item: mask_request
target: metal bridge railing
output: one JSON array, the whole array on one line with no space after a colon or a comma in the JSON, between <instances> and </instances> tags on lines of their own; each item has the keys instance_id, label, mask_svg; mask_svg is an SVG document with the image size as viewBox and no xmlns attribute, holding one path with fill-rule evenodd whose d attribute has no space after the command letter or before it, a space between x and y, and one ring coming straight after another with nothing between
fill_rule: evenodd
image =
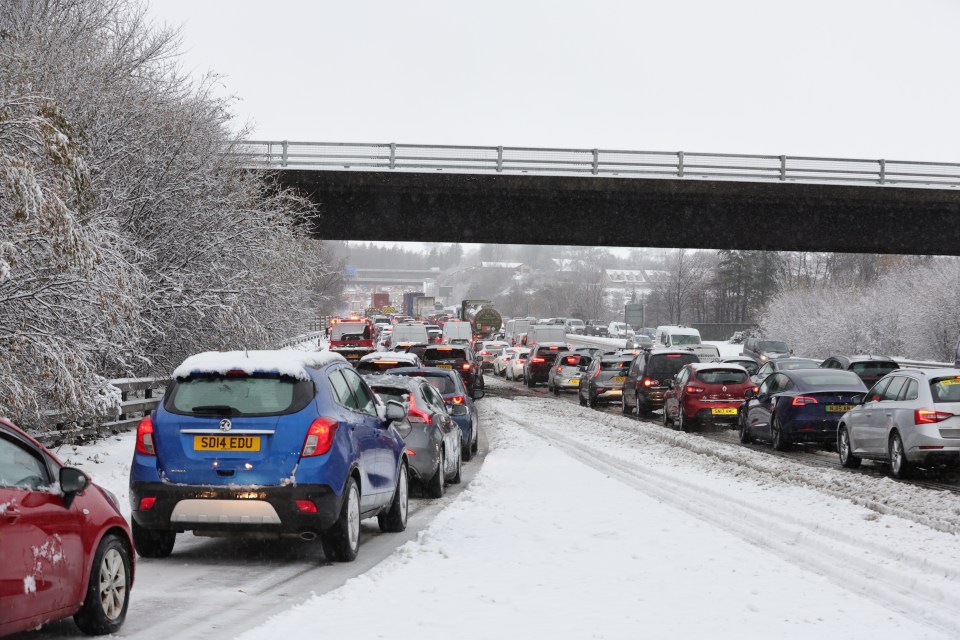
<instances>
[{"instance_id":1,"label":"metal bridge railing","mask_svg":"<svg viewBox=\"0 0 960 640\"><path fill-rule=\"evenodd\" d=\"M426 145L387 143L346 143L279 141L241 141L230 152L250 168L379 171L442 171L458 173L491 173L694 179L888 185L933 188L960 187L960 164L872 159L850 159L792 156L586 149L558 149L527 147Z\"/></svg>"}]
</instances>

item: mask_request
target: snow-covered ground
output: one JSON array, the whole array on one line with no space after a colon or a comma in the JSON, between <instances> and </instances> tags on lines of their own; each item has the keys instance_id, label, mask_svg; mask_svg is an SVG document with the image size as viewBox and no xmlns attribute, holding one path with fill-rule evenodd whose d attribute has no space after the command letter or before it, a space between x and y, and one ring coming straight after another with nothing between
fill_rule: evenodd
<instances>
[{"instance_id":1,"label":"snow-covered ground","mask_svg":"<svg viewBox=\"0 0 960 640\"><path fill-rule=\"evenodd\" d=\"M478 404L490 450L476 475L459 495L420 512L422 530L408 536L379 536L368 527L357 564L316 565L314 547L299 543L293 551L188 538L170 560L141 562L129 619L120 635L166 639L155 609L173 604L181 610L159 616L190 618L190 638L213 633L250 640L299 634L307 627L329 638L435 637L484 638L537 634L552 638L911 638L960 638L960 507L956 495L838 469L817 467L545 397L503 397L511 386L487 376L489 396ZM125 508L132 433L88 447L65 447L58 453L119 495ZM260 571L250 583L279 591L268 601L233 580ZM75 629L65 623L40 631L42 637L74 635ZM215 623L205 613L234 607L237 614Z\"/></svg>"}]
</instances>

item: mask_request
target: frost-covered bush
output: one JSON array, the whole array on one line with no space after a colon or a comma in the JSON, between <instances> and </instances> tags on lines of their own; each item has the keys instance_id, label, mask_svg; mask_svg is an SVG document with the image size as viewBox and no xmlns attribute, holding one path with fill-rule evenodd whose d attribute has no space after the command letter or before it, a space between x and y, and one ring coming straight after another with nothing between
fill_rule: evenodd
<instances>
[{"instance_id":1,"label":"frost-covered bush","mask_svg":"<svg viewBox=\"0 0 960 640\"><path fill-rule=\"evenodd\" d=\"M960 261L950 258L941 258L928 265L893 269L869 287L857 288L814 287L783 291L770 302L761 321L762 333L772 338L782 339L792 346L797 354L823 358L835 354L873 354L952 362L954 347L960 334Z\"/></svg>"},{"instance_id":2,"label":"frost-covered bush","mask_svg":"<svg viewBox=\"0 0 960 640\"><path fill-rule=\"evenodd\" d=\"M209 349L267 346L295 332L318 304L316 284L331 269L323 245L306 237L297 221L306 204L239 167L228 152L236 137L228 129L230 101L213 95L214 78L193 84L176 69L177 34L146 23L143 5L133 0L6 0L0 4L0 412L27 424L42 425L41 409L56 410L72 418L108 409L116 396L103 393L104 378L166 373L188 354Z\"/></svg>"}]
</instances>

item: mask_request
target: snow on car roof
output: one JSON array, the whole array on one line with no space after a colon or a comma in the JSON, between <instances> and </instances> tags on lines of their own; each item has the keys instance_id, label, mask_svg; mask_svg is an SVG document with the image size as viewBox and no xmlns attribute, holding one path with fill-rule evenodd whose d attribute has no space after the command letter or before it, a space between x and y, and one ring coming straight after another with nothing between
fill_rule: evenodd
<instances>
[{"instance_id":1,"label":"snow on car roof","mask_svg":"<svg viewBox=\"0 0 960 640\"><path fill-rule=\"evenodd\" d=\"M346 362L345 358L340 354L327 350L311 352L303 352L288 350L252 350L248 351L204 352L189 357L173 371L173 378L185 378L193 374L207 374L214 373L225 374L230 371L242 371L248 374L259 372L275 373L303 380L309 380L306 367L318 367L334 362Z\"/></svg>"},{"instance_id":2,"label":"snow on car roof","mask_svg":"<svg viewBox=\"0 0 960 640\"><path fill-rule=\"evenodd\" d=\"M375 352L363 356L359 361L364 362L375 361L385 359L409 362L418 362L418 357L414 354L402 352Z\"/></svg>"}]
</instances>

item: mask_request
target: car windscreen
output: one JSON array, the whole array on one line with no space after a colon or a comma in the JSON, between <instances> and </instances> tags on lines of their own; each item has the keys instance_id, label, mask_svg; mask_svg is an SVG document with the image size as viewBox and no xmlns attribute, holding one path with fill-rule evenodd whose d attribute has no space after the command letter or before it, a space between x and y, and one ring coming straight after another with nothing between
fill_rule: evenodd
<instances>
[{"instance_id":1,"label":"car windscreen","mask_svg":"<svg viewBox=\"0 0 960 640\"><path fill-rule=\"evenodd\" d=\"M888 362L868 361L866 362L856 362L851 365L850 370L862 378L879 379L892 371L899 368L899 365L894 362Z\"/></svg>"},{"instance_id":2,"label":"car windscreen","mask_svg":"<svg viewBox=\"0 0 960 640\"><path fill-rule=\"evenodd\" d=\"M701 340L697 335L687 334L673 334L671 337L672 344L677 345L695 345L700 344Z\"/></svg>"},{"instance_id":3,"label":"car windscreen","mask_svg":"<svg viewBox=\"0 0 960 640\"><path fill-rule=\"evenodd\" d=\"M815 388L850 387L864 384L859 378L850 374L850 372L822 369L815 371L804 372L801 374L792 374L808 388Z\"/></svg>"},{"instance_id":4,"label":"car windscreen","mask_svg":"<svg viewBox=\"0 0 960 640\"><path fill-rule=\"evenodd\" d=\"M747 381L748 374L744 371L733 369L710 369L696 372L696 378L706 384L740 384Z\"/></svg>"},{"instance_id":5,"label":"car windscreen","mask_svg":"<svg viewBox=\"0 0 960 640\"><path fill-rule=\"evenodd\" d=\"M370 332L366 323L354 322L348 322L335 324L332 330L330 339L338 341L356 339L356 340L365 339L370 339Z\"/></svg>"},{"instance_id":6,"label":"car windscreen","mask_svg":"<svg viewBox=\"0 0 960 640\"><path fill-rule=\"evenodd\" d=\"M402 375L413 377L422 377L438 391L443 395L457 394L458 390L455 380L450 376L442 374L433 374L428 372L416 371L404 371Z\"/></svg>"},{"instance_id":7,"label":"car windscreen","mask_svg":"<svg viewBox=\"0 0 960 640\"><path fill-rule=\"evenodd\" d=\"M164 407L172 413L201 416L264 416L294 413L304 408L313 397L313 383L309 380L303 381L283 376L257 375L212 375L208 376L194 376L176 381L165 395Z\"/></svg>"},{"instance_id":8,"label":"car windscreen","mask_svg":"<svg viewBox=\"0 0 960 640\"><path fill-rule=\"evenodd\" d=\"M414 366L411 362L396 360L372 360L357 362L356 367L357 371L361 373L367 373L380 372L400 367L407 367Z\"/></svg>"},{"instance_id":9,"label":"car windscreen","mask_svg":"<svg viewBox=\"0 0 960 640\"><path fill-rule=\"evenodd\" d=\"M410 393L412 393L407 389L404 388L375 386L370 387L383 401L385 403L392 400L402 403L406 402Z\"/></svg>"},{"instance_id":10,"label":"car windscreen","mask_svg":"<svg viewBox=\"0 0 960 640\"><path fill-rule=\"evenodd\" d=\"M933 399L935 403L947 403L960 402L960 377L947 377L945 378L936 378L930 381L930 386Z\"/></svg>"},{"instance_id":11,"label":"car windscreen","mask_svg":"<svg viewBox=\"0 0 960 640\"><path fill-rule=\"evenodd\" d=\"M810 369L819 368L819 365L813 361L794 361L784 362L776 361L776 370L780 371L804 369Z\"/></svg>"},{"instance_id":12,"label":"car windscreen","mask_svg":"<svg viewBox=\"0 0 960 640\"><path fill-rule=\"evenodd\" d=\"M627 360L611 361L612 362L601 361L601 371L614 371L626 374L630 366L632 359Z\"/></svg>"},{"instance_id":13,"label":"car windscreen","mask_svg":"<svg viewBox=\"0 0 960 640\"><path fill-rule=\"evenodd\" d=\"M756 348L758 351L765 352L788 353L789 349L786 343L781 341L759 341Z\"/></svg>"},{"instance_id":14,"label":"car windscreen","mask_svg":"<svg viewBox=\"0 0 960 640\"><path fill-rule=\"evenodd\" d=\"M458 360L466 360L467 356L465 350L460 348L426 348L423 353L423 358L424 362L438 362Z\"/></svg>"},{"instance_id":15,"label":"car windscreen","mask_svg":"<svg viewBox=\"0 0 960 640\"><path fill-rule=\"evenodd\" d=\"M755 362L751 361L744 360L742 361L735 361L735 365L736 364L746 369L751 376L757 373L759 369L759 364Z\"/></svg>"},{"instance_id":16,"label":"car windscreen","mask_svg":"<svg viewBox=\"0 0 960 640\"><path fill-rule=\"evenodd\" d=\"M652 378L668 378L676 375L684 365L691 363L699 362L699 358L694 354L658 354L650 357L645 373L646 376Z\"/></svg>"}]
</instances>

